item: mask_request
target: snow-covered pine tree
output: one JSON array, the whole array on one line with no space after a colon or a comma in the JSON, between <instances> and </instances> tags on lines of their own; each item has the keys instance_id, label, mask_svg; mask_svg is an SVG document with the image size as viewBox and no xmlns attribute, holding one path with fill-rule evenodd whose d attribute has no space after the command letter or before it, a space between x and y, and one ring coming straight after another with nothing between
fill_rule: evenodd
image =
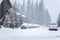
<instances>
[{"instance_id":1,"label":"snow-covered pine tree","mask_svg":"<svg viewBox=\"0 0 60 40\"><path fill-rule=\"evenodd\" d=\"M28 0L27 3L27 10L26 14L27 12L26 16L26 20L29 24L31 20L31 18L30 13L31 15L30 10L30 0Z\"/></svg>"},{"instance_id":2,"label":"snow-covered pine tree","mask_svg":"<svg viewBox=\"0 0 60 40\"><path fill-rule=\"evenodd\" d=\"M43 25L44 23L44 12L45 6L44 8L43 0L41 0L41 2L39 4L39 11L38 18L39 24Z\"/></svg>"},{"instance_id":3,"label":"snow-covered pine tree","mask_svg":"<svg viewBox=\"0 0 60 40\"><path fill-rule=\"evenodd\" d=\"M35 23L36 23L40 22L38 21L39 9L38 0L37 0L35 6L34 10L35 8L34 12L35 14L34 13Z\"/></svg>"},{"instance_id":4,"label":"snow-covered pine tree","mask_svg":"<svg viewBox=\"0 0 60 40\"><path fill-rule=\"evenodd\" d=\"M60 28L60 12L58 18L57 23Z\"/></svg>"},{"instance_id":5,"label":"snow-covered pine tree","mask_svg":"<svg viewBox=\"0 0 60 40\"><path fill-rule=\"evenodd\" d=\"M45 12L44 16L45 15L44 19L45 17L44 21L45 19L45 25L48 26L49 25L51 21L51 17L49 13L48 9L46 9Z\"/></svg>"}]
</instances>

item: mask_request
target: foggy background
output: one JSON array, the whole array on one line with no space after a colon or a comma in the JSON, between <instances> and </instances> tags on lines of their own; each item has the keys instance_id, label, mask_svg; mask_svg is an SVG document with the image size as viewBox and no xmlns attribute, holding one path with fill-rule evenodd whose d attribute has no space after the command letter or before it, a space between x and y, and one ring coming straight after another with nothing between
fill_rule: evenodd
<instances>
[{"instance_id":1,"label":"foggy background","mask_svg":"<svg viewBox=\"0 0 60 40\"><path fill-rule=\"evenodd\" d=\"M51 18L52 22L56 22L56 21L58 17L58 15L60 11L60 0L44 0L44 4L47 9L48 9L51 16ZM18 3L22 4L23 0L16 0L17 2ZM14 3L15 0L9 0L13 3ZM36 1L37 0L33 0L35 4ZM3 0L0 0L0 4L1 2ZM28 1L26 0L25 0L26 2ZM38 0L39 2L41 1L39 0Z\"/></svg>"}]
</instances>

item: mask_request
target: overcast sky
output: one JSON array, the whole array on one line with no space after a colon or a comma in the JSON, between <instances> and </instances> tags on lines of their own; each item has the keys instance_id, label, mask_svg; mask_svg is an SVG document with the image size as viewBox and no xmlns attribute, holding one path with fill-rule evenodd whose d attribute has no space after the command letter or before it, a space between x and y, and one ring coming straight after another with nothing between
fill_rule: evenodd
<instances>
[{"instance_id":1,"label":"overcast sky","mask_svg":"<svg viewBox=\"0 0 60 40\"><path fill-rule=\"evenodd\" d=\"M44 0L45 7L48 9L52 19L52 22L56 22L56 21L58 17L58 15L60 11L60 0ZM23 0L16 0L18 3L21 3L22 5ZM12 2L16 1L14 0L12 0L10 1ZM35 2L37 0L33 0L35 4ZM24 0L26 1L28 0ZM2 0L0 0L0 1L1 1ZM39 1L40 3L40 0Z\"/></svg>"}]
</instances>

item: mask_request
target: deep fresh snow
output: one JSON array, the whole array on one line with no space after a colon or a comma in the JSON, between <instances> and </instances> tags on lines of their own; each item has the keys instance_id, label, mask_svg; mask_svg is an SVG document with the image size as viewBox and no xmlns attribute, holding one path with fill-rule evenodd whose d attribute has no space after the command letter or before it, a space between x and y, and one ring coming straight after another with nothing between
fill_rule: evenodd
<instances>
[{"instance_id":1,"label":"deep fresh snow","mask_svg":"<svg viewBox=\"0 0 60 40\"><path fill-rule=\"evenodd\" d=\"M26 29L19 29L21 28L15 29L5 28L1 28L0 31L0 40L49 40L47 39L54 40L59 40L60 38L60 31L49 31L48 28L42 28L44 29L38 28Z\"/></svg>"}]
</instances>

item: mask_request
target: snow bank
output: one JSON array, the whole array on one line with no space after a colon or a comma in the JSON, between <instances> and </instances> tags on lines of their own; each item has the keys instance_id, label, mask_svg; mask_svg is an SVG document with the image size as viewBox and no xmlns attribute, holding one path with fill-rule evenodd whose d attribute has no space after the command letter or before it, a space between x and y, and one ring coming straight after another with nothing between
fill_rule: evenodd
<instances>
[{"instance_id":1,"label":"snow bank","mask_svg":"<svg viewBox=\"0 0 60 40\"><path fill-rule=\"evenodd\" d=\"M47 28L43 29L38 28L26 29L19 29L21 28L17 29L13 29L7 28L3 28L1 29L0 30L0 37L5 36L39 36L43 37L54 36L60 35L60 32L58 31L48 31L48 29Z\"/></svg>"}]
</instances>

